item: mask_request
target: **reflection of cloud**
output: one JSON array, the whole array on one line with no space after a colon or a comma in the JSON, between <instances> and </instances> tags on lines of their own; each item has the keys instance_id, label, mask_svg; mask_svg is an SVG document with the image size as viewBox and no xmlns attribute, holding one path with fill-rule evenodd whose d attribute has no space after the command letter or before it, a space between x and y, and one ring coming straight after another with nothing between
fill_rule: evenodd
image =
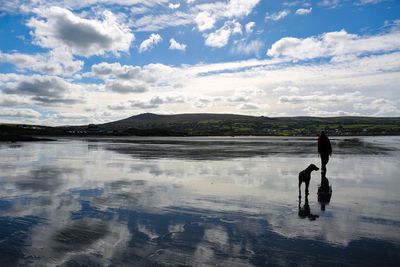
<instances>
[{"instance_id":1,"label":"reflection of cloud","mask_svg":"<svg viewBox=\"0 0 400 267\"><path fill-rule=\"evenodd\" d=\"M24 248L26 243L30 238L30 232L34 226L40 222L40 220L38 217L30 216L24 217L0 217L0 256L0 266L15 266L20 265L20 259L24 258L23 248Z\"/></svg>"},{"instance_id":2,"label":"reflection of cloud","mask_svg":"<svg viewBox=\"0 0 400 267\"><path fill-rule=\"evenodd\" d=\"M369 260L370 244L385 248L389 255L396 255L399 237L397 163L396 158L387 154L377 157L364 156L364 151L373 150L368 144L398 146L398 142L389 142L376 137L347 140L340 138L331 139L335 150L346 154L335 154L329 164L328 176L335 189L331 204L315 223L297 218L297 172L319 158L311 154L315 146L315 139L242 138L230 140L230 144L213 139L195 138L183 145L179 138L158 144L158 148L180 146L195 149L201 141L206 146L228 149L231 156L212 160L193 160L189 157L163 157L143 160L108 149L108 141L96 140L97 150L88 150L88 142L58 142L54 144L25 144L17 149L1 145L1 165L0 194L7 198L6 208L0 211L0 241L0 254L21 249L24 255L13 254L22 264L29 260L29 264L45 265L50 261L56 265L80 264L95 265L208 265L242 266L270 264L294 265L300 263L307 265L322 258L336 263L336 259L328 255L354 255L361 246L366 248L362 261ZM235 150L254 149L269 141L275 145L261 148L267 150L291 150L294 154L283 153L268 157L236 157ZM354 264L354 259L346 256L340 258L342 264ZM130 149L157 144L142 139L142 143ZM299 156L295 152L304 146L311 152ZM311 188L316 188L319 179L318 175L312 177ZM316 212L319 206L310 198L311 211ZM131 144L120 139L117 144L127 147ZM70 169L72 156L79 159ZM54 187L49 177L56 178ZM352 153L352 160L348 160L348 153ZM43 180L41 186L33 184ZM308 258L304 262L305 251Z\"/></svg>"},{"instance_id":3,"label":"reflection of cloud","mask_svg":"<svg viewBox=\"0 0 400 267\"><path fill-rule=\"evenodd\" d=\"M14 184L18 189L23 191L40 192L55 192L61 187L64 182L64 175L74 173L78 171L71 168L63 168L49 167L47 166L35 169L34 169L28 173L30 174L10 178L6 180L7 183Z\"/></svg>"},{"instance_id":4,"label":"reflection of cloud","mask_svg":"<svg viewBox=\"0 0 400 267\"><path fill-rule=\"evenodd\" d=\"M82 220L74 221L70 224L63 228L59 230L54 234L53 239L56 242L53 246L54 250L59 251L80 251L85 248L91 245L101 238L107 235L108 231L108 226L105 222L98 220L92 220L84 219Z\"/></svg>"}]
</instances>

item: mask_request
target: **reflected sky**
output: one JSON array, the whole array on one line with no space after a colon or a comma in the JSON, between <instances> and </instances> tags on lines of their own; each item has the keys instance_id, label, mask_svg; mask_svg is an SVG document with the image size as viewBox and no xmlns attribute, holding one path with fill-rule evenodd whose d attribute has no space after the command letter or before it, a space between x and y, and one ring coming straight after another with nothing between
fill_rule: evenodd
<instances>
[{"instance_id":1,"label":"reflected sky","mask_svg":"<svg viewBox=\"0 0 400 267\"><path fill-rule=\"evenodd\" d=\"M298 216L298 197L297 174L311 163L320 165L314 138L216 138L209 138L135 138L68 140L49 142L14 144L0 143L0 265L49 265L70 266L79 265L106 266L199 265L246 266L329 265L398 266L400 261L400 192L399 174L400 137L332 138L334 155L329 162L327 176L333 189L332 199L323 212L317 200L317 191L321 173L313 172L310 185L309 207L312 213L320 217L312 221Z\"/></svg>"}]
</instances>

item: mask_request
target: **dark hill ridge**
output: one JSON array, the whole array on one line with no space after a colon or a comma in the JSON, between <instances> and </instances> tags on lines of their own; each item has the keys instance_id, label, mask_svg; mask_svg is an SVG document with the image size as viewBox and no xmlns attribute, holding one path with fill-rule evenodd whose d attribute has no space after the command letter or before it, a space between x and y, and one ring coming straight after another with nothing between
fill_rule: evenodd
<instances>
[{"instance_id":1,"label":"dark hill ridge","mask_svg":"<svg viewBox=\"0 0 400 267\"><path fill-rule=\"evenodd\" d=\"M43 126L0 124L0 135L24 135L49 136L74 135L83 136L88 135L99 136L221 136L257 135L276 136L315 136L323 129L330 135L400 135L400 117L356 117L352 116L340 117L276 117L252 116L229 114L213 114L209 113L187 114L163 115L148 113L144 113L124 119L103 124L95 124L76 126L47 127Z\"/></svg>"},{"instance_id":2,"label":"dark hill ridge","mask_svg":"<svg viewBox=\"0 0 400 267\"><path fill-rule=\"evenodd\" d=\"M179 114L169 115L162 115L151 113L145 113L137 115L128 118L108 123L103 124L100 126L111 127L131 127L134 125L162 124L171 123L195 123L203 121L218 120L250 120L258 118L256 117L243 115L227 114L198 113Z\"/></svg>"},{"instance_id":3,"label":"dark hill ridge","mask_svg":"<svg viewBox=\"0 0 400 267\"><path fill-rule=\"evenodd\" d=\"M135 130L138 135L143 135L137 131L146 130L146 136L151 129L158 133L162 132L166 135L179 135L194 136L217 135L262 135L307 136L313 136L323 129L332 135L373 135L400 134L400 118L396 117L356 117L352 116L344 117L273 117L275 118L260 116L261 117L243 115L227 114L214 114L210 113L163 115L148 113L144 113L121 120L104 124L98 125L100 131L108 131L124 132L129 135L135 135Z\"/></svg>"}]
</instances>

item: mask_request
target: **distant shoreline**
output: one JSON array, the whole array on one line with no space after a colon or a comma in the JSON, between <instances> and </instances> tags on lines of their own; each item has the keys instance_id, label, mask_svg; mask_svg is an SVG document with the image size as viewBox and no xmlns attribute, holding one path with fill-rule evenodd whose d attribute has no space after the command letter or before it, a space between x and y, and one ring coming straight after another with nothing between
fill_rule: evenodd
<instances>
[{"instance_id":1,"label":"distant shoreline","mask_svg":"<svg viewBox=\"0 0 400 267\"><path fill-rule=\"evenodd\" d=\"M318 135L322 129L330 136L387 136L400 135L400 117L354 117L350 116L338 117L260 117L229 114L189 114L161 115L149 113L145 113L120 120L102 124L93 124L73 126L59 126L55 127L38 125L16 124L0 124L0 135L13 137L24 136L38 137L57 136L63 136L67 137L74 136L103 136L107 137L118 136L239 136L287 136L312 137Z\"/></svg>"},{"instance_id":2,"label":"distant shoreline","mask_svg":"<svg viewBox=\"0 0 400 267\"><path fill-rule=\"evenodd\" d=\"M103 139L105 140L110 139L123 140L126 138L176 138L234 138L265 138L269 137L274 138L314 138L317 136L294 136L260 135L251 135L229 136L216 136L218 135L210 136L211 135L205 136L138 136L132 135L128 136L118 135L80 135L65 135L42 137L44 136L8 136L0 135L0 143L6 143L29 142L50 142L57 141L61 139L79 140L96 139ZM332 135L333 138L338 137L346 138L371 137L400 136L400 134L396 135Z\"/></svg>"}]
</instances>

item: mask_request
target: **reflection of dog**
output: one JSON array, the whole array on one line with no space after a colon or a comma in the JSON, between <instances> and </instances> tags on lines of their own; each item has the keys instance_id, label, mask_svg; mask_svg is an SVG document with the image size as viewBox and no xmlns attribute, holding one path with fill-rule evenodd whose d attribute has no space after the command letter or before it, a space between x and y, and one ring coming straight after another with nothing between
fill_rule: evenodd
<instances>
[{"instance_id":1,"label":"reflection of dog","mask_svg":"<svg viewBox=\"0 0 400 267\"><path fill-rule=\"evenodd\" d=\"M304 183L306 184L305 195L307 196L309 193L308 189L311 176L311 172L319 170L320 169L313 164L310 164L307 168L299 173L299 178L298 176L299 182L298 184L299 188L299 199L301 196L301 189L300 191L301 183L305 182Z\"/></svg>"},{"instance_id":2,"label":"reflection of dog","mask_svg":"<svg viewBox=\"0 0 400 267\"><path fill-rule=\"evenodd\" d=\"M310 207L308 202L308 198L306 195L305 200L305 202L302 208L301 205L300 200L299 198L299 202L298 209L299 209L298 214L299 217L304 219L305 218L309 218L310 220L314 220L320 216L316 215L315 215L311 213Z\"/></svg>"}]
</instances>

